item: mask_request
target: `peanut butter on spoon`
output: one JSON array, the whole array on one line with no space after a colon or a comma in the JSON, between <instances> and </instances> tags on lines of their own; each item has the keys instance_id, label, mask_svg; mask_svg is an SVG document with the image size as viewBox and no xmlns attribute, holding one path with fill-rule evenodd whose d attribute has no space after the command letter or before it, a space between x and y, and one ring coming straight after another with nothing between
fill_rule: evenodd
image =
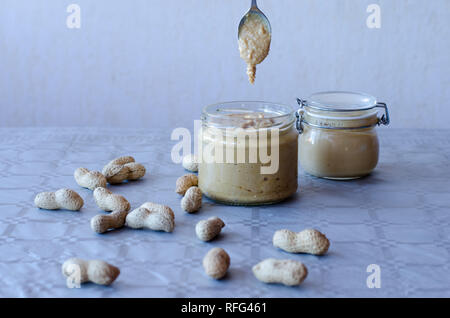
<instances>
[{"instance_id":1,"label":"peanut butter on spoon","mask_svg":"<svg viewBox=\"0 0 450 318\"><path fill-rule=\"evenodd\" d=\"M251 9L242 19L239 26L238 39L240 54L241 58L247 63L247 73L250 83L254 84L256 71L256 65L260 64L267 56L270 50L271 36L271 28L270 23L266 17L258 8L256 4L256 0L253 0Z\"/></svg>"}]
</instances>

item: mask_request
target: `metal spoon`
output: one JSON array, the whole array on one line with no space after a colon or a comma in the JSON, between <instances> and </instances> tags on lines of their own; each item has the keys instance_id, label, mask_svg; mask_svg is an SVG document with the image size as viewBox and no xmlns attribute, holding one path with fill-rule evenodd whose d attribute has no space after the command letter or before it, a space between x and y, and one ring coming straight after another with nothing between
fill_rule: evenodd
<instances>
[{"instance_id":1,"label":"metal spoon","mask_svg":"<svg viewBox=\"0 0 450 318\"><path fill-rule=\"evenodd\" d=\"M257 15L267 27L268 30L271 35L272 31L270 23L268 19L262 11L258 8L256 0L252 0L250 9L244 16L241 20L238 29L238 39L240 36L240 34L242 27L245 23L247 19L250 15Z\"/></svg>"}]
</instances>

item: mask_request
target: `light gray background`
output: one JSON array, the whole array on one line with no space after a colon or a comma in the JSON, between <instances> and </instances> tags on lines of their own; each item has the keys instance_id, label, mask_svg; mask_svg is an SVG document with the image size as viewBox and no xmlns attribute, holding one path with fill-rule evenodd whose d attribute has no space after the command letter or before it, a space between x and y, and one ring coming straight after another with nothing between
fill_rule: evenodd
<instances>
[{"instance_id":1,"label":"light gray background","mask_svg":"<svg viewBox=\"0 0 450 318\"><path fill-rule=\"evenodd\" d=\"M256 85L252 86L247 82L244 63L239 57L237 45L237 24L251 1L237 0L75 0L65 1L43 0L0 0L0 126L93 126L159 128L181 126L192 127L192 120L198 118L204 105L221 101L243 99L265 100L293 104L296 96L304 97L316 91L335 89L358 90L370 93L389 104L393 116L392 126L404 128L445 128L448 121L450 93L449 0L326 0L260 0L259 4L270 19L273 29L272 49L268 59L258 68ZM366 7L372 3L381 4L382 29L368 29L366 25ZM81 5L82 26L80 30L66 28L67 7L71 2Z\"/></svg>"}]
</instances>

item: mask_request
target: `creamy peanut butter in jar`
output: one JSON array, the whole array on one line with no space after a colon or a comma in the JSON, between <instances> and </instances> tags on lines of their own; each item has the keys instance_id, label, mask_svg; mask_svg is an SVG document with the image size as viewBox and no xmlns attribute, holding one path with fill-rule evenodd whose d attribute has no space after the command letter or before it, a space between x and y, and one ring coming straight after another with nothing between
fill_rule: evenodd
<instances>
[{"instance_id":1,"label":"creamy peanut butter in jar","mask_svg":"<svg viewBox=\"0 0 450 318\"><path fill-rule=\"evenodd\" d=\"M354 179L370 174L377 166L379 155L379 141L375 127L381 124L389 125L389 116L386 104L377 102L375 98L367 94L348 92L324 92L312 95L306 100L297 100L302 107L297 114L299 118L298 128L301 132L299 140L299 155L301 167L309 174L319 177L333 179ZM385 113L379 118L379 108L383 108Z\"/></svg>"},{"instance_id":2,"label":"creamy peanut butter in jar","mask_svg":"<svg viewBox=\"0 0 450 318\"><path fill-rule=\"evenodd\" d=\"M276 203L285 199L294 194L297 188L298 144L298 133L295 127L295 113L290 107L277 104L261 102L232 102L208 106L203 110L200 140L199 186L205 195L213 200L227 204L238 205L255 205Z\"/></svg>"}]
</instances>

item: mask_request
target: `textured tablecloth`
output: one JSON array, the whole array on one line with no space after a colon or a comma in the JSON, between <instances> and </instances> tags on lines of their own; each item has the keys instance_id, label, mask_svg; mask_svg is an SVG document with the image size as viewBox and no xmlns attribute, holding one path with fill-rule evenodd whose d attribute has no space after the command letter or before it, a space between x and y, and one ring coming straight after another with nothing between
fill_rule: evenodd
<instances>
[{"instance_id":1,"label":"textured tablecloth","mask_svg":"<svg viewBox=\"0 0 450 318\"><path fill-rule=\"evenodd\" d=\"M174 191L175 180L185 171L170 160L170 152L174 142L170 140L170 130L131 130L60 128L0 129L0 267L0 296L5 297L346 297L450 297L450 131L395 130L388 127L379 129L381 144L380 162L375 172L370 176L359 180L343 182L318 179L299 172L300 189L295 197L278 205L258 207L237 207L223 206L205 199L202 209L191 216L180 209L180 197ZM140 181L108 187L113 191L126 196L134 208L146 201L160 202L172 207L176 215L176 227L174 233L163 233L146 230L134 230L125 228L102 235L93 233L89 225L90 219L101 212L93 200L91 191L78 187L73 178L74 169L82 166L99 171L109 160L122 155L132 155L147 167L147 175ZM121 274L114 284L108 287L86 284L80 289L68 289L60 265L67 259L75 256L90 259L103 259L121 268ZM271 246L274 230L287 228L298 231L312 226L325 233L331 241L329 253L323 257L289 254ZM251 271L254 264L268 257L300 260L308 266L309 274L303 285L294 288L277 285L266 285L256 280ZM80 212L39 210L32 205L36 193L61 188L68 187L77 190L86 201ZM204 274L201 262L208 249L219 246L227 250L231 258L231 266L227 278L221 281L212 280ZM217 215L227 224L218 240L208 243L196 239L194 227L197 221ZM369 275L366 270L369 264L378 264L381 270L381 288L368 288L366 282Z\"/></svg>"}]
</instances>

